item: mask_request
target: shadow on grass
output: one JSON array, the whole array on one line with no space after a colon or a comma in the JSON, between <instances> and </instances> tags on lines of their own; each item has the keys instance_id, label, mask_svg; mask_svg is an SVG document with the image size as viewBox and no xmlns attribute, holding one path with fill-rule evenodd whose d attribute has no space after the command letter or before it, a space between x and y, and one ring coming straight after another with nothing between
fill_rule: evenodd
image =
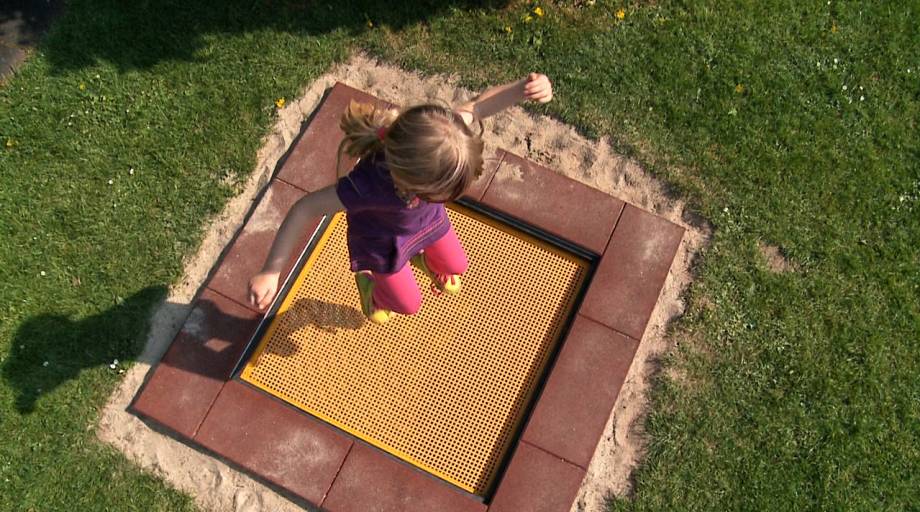
<instances>
[{"instance_id":1,"label":"shadow on grass","mask_svg":"<svg viewBox=\"0 0 920 512\"><path fill-rule=\"evenodd\" d=\"M204 37L211 34L242 34L262 30L275 30L306 35L319 35L340 31L347 37L355 37L370 29L368 23L398 29L427 20L454 9L498 9L506 4L508 0L431 0L392 2L364 0L349 1L231 0L222 1L152 0L74 0L56 23L43 48L56 73L92 65L101 60L112 63L122 70L146 68L168 60L194 61L198 51L206 45Z\"/></svg>"},{"instance_id":2,"label":"shadow on grass","mask_svg":"<svg viewBox=\"0 0 920 512\"><path fill-rule=\"evenodd\" d=\"M21 46L33 46L38 43L40 39L48 29L55 17L60 15L63 8L63 0L4 0L0 5L0 40L6 43Z\"/></svg>"},{"instance_id":3,"label":"shadow on grass","mask_svg":"<svg viewBox=\"0 0 920 512\"><path fill-rule=\"evenodd\" d=\"M147 332L150 308L166 295L166 288L162 286L152 286L142 290L105 312L78 320L58 314L45 314L36 316L21 324L13 340L11 351L0 372L16 394L15 405L22 414L32 412L38 399L43 395L53 391L63 384L78 377L82 370L111 364L115 358L121 361L130 361L140 353L142 346L141 335Z\"/></svg>"},{"instance_id":4,"label":"shadow on grass","mask_svg":"<svg viewBox=\"0 0 920 512\"><path fill-rule=\"evenodd\" d=\"M155 366L158 362L187 372L222 381L227 379L261 320L261 316L242 318L226 311L210 300L198 299L191 310L189 305L163 302L152 317L151 308L167 294L164 286L155 286L141 290L120 304L103 313L79 320L57 314L44 314L29 319L20 326L14 338L10 354L0 370L0 374L14 391L16 408L21 413L31 413L40 397L75 379L86 369L110 365L116 359L125 363L135 360ZM309 326L327 332L359 329L364 323L364 317L356 308L310 299L299 300L288 312L280 314L275 320L284 323L294 322L298 329ZM296 354L296 340L271 347L271 352L286 357ZM175 350L163 357L172 344Z\"/></svg>"}]
</instances>

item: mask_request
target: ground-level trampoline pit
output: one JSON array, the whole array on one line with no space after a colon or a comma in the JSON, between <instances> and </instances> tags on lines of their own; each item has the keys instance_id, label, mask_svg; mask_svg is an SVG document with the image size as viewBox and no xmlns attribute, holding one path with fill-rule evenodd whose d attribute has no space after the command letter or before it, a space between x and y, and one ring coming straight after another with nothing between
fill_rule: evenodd
<instances>
[{"instance_id":1,"label":"ground-level trampoline pit","mask_svg":"<svg viewBox=\"0 0 920 512\"><path fill-rule=\"evenodd\" d=\"M461 294L434 296L424 273L412 268L423 294L423 308L414 316L395 315L384 326L365 321L360 311L358 294L350 269L346 243L347 220L340 213L319 229L295 278L240 374L243 380L336 427L476 496L486 499L516 438L533 396L563 334L591 270L590 254L577 254L470 207L452 204L447 212L472 265L463 277Z\"/></svg>"}]
</instances>

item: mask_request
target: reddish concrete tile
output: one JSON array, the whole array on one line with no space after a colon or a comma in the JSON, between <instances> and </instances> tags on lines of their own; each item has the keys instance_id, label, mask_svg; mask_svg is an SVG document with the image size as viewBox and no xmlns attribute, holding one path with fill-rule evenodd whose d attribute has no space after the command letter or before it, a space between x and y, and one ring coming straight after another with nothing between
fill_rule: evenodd
<instances>
[{"instance_id":1,"label":"reddish concrete tile","mask_svg":"<svg viewBox=\"0 0 920 512\"><path fill-rule=\"evenodd\" d=\"M163 359L162 364L184 369L220 381L227 380L248 342L257 329L261 316L215 292L206 289L197 300L183 327Z\"/></svg>"},{"instance_id":2,"label":"reddish concrete tile","mask_svg":"<svg viewBox=\"0 0 920 512\"><path fill-rule=\"evenodd\" d=\"M195 304L184 325L152 375L132 404L132 410L154 420L187 437L193 436L235 365L250 338L257 328L260 318L257 314L209 290L205 290Z\"/></svg>"},{"instance_id":3,"label":"reddish concrete tile","mask_svg":"<svg viewBox=\"0 0 920 512\"><path fill-rule=\"evenodd\" d=\"M638 342L587 318L578 315L552 370L523 435L524 440L583 468L587 468L637 349Z\"/></svg>"},{"instance_id":4,"label":"reddish concrete tile","mask_svg":"<svg viewBox=\"0 0 920 512\"><path fill-rule=\"evenodd\" d=\"M486 204L600 254L604 251L624 204L619 200L506 151L503 161L481 200Z\"/></svg>"},{"instance_id":5,"label":"reddish concrete tile","mask_svg":"<svg viewBox=\"0 0 920 512\"><path fill-rule=\"evenodd\" d=\"M259 476L314 504L321 503L349 451L352 441L329 426L237 381L229 381L221 392L195 438L198 443Z\"/></svg>"},{"instance_id":6,"label":"reddish concrete tile","mask_svg":"<svg viewBox=\"0 0 920 512\"><path fill-rule=\"evenodd\" d=\"M340 83L335 83L301 135L294 143L294 147L287 156L277 177L310 193L332 184L336 182L336 171L335 167L337 151L344 134L339 127L341 117L351 100L373 104L381 108L389 108L390 104L373 96ZM342 170L346 170L355 164L355 159L343 155L341 165Z\"/></svg>"},{"instance_id":7,"label":"reddish concrete tile","mask_svg":"<svg viewBox=\"0 0 920 512\"><path fill-rule=\"evenodd\" d=\"M275 237L277 230L291 207L298 200L304 196L304 192L286 183L274 179L241 232L223 258L208 284L208 288L216 291L242 304L249 306L248 285L250 278L261 270ZM322 218L317 218L310 221L302 232L292 253L282 272L282 281L287 276L300 253Z\"/></svg>"},{"instance_id":8,"label":"reddish concrete tile","mask_svg":"<svg viewBox=\"0 0 920 512\"><path fill-rule=\"evenodd\" d=\"M641 339L683 235L683 228L667 220L627 204L587 291L580 313L636 339Z\"/></svg>"},{"instance_id":9,"label":"reddish concrete tile","mask_svg":"<svg viewBox=\"0 0 920 512\"><path fill-rule=\"evenodd\" d=\"M505 151L499 149L492 155L485 157L483 168L483 172L470 186L463 196L465 199L469 199L477 201L481 200L493 178L500 167L505 154Z\"/></svg>"},{"instance_id":10,"label":"reddish concrete tile","mask_svg":"<svg viewBox=\"0 0 920 512\"><path fill-rule=\"evenodd\" d=\"M379 450L361 443L356 442L322 506L328 512L408 512L417 511L462 512L485 511L487 507L471 496L465 494L451 486L389 457Z\"/></svg>"},{"instance_id":11,"label":"reddish concrete tile","mask_svg":"<svg viewBox=\"0 0 920 512\"><path fill-rule=\"evenodd\" d=\"M520 442L499 485L488 512L569 512L585 473L582 469L525 442Z\"/></svg>"},{"instance_id":12,"label":"reddish concrete tile","mask_svg":"<svg viewBox=\"0 0 920 512\"><path fill-rule=\"evenodd\" d=\"M192 438L195 434L213 402L225 383L192 372L160 363L155 370L129 408L133 413L152 419L166 427L187 438Z\"/></svg>"}]
</instances>

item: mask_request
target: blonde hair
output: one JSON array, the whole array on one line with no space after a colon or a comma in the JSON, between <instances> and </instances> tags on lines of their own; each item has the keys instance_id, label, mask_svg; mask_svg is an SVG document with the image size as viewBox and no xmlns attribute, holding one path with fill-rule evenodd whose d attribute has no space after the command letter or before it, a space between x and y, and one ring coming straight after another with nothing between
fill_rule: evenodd
<instances>
[{"instance_id":1,"label":"blonde hair","mask_svg":"<svg viewBox=\"0 0 920 512\"><path fill-rule=\"evenodd\" d=\"M373 106L352 101L341 119L340 126L345 136L338 150L336 167L338 175L342 152L354 157L364 157L377 152L383 153L389 170L395 181L399 180L401 192L431 201L444 202L457 199L482 172L483 162L482 124L478 119L479 133L473 132L460 116L446 106L431 104L413 106L401 112L377 109Z\"/></svg>"}]
</instances>

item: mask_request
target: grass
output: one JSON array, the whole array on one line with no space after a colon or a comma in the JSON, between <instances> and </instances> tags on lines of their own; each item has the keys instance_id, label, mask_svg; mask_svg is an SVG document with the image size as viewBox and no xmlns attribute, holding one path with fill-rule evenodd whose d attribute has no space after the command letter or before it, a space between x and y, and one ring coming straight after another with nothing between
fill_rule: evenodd
<instances>
[{"instance_id":1,"label":"grass","mask_svg":"<svg viewBox=\"0 0 920 512\"><path fill-rule=\"evenodd\" d=\"M635 496L610 503L613 510L708 509L908 509L920 502L920 205L919 69L916 1L882 6L841 2L541 2L545 16L534 16L531 3L432 2L421 4L229 1L217 8L193 2L74 0L41 49L0 91L0 343L0 510L192 510L192 502L95 441L93 430L100 408L119 381L118 368L138 354L150 309L180 275L182 258L196 248L205 219L219 210L252 167L260 137L271 125L275 98L294 96L300 88L357 47L421 71L459 73L467 86L479 87L539 69L554 78L558 99L542 109L593 136L604 136L664 180L716 228L712 243L698 263L687 314L671 331L678 342L657 382L648 423L650 451L635 477ZM761 242L779 246L796 271L772 273L757 248Z\"/></svg>"}]
</instances>

